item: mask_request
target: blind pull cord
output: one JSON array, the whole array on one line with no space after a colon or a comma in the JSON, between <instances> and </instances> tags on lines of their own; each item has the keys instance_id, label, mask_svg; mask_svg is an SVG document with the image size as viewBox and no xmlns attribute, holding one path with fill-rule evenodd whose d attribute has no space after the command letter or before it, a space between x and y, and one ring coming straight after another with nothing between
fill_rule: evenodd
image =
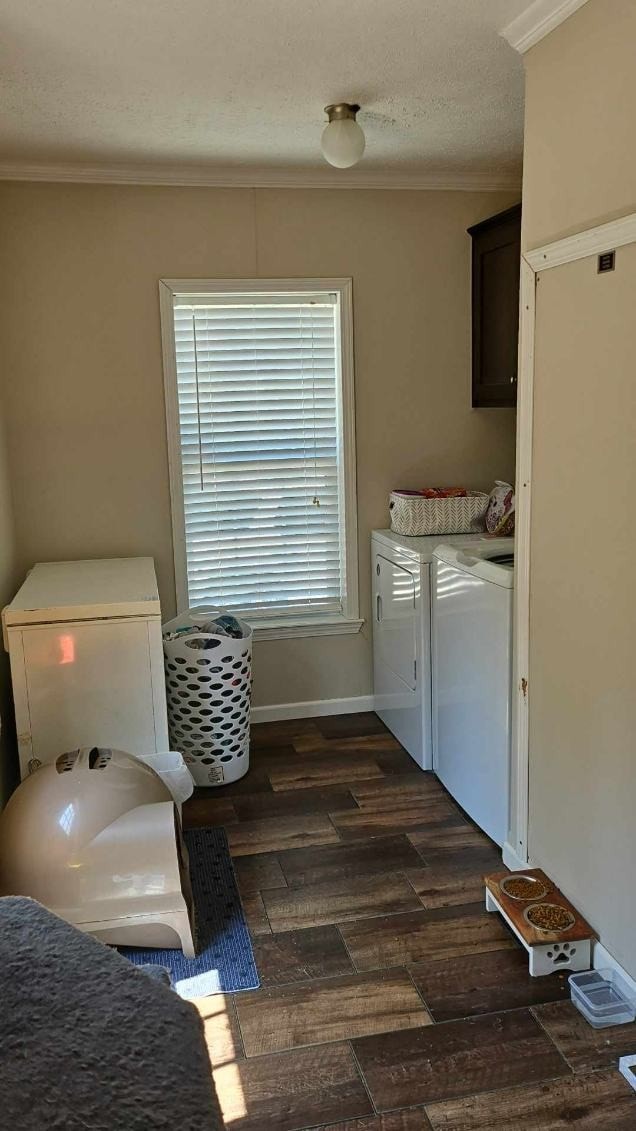
<instances>
[{"instance_id":1,"label":"blind pull cord","mask_svg":"<svg viewBox=\"0 0 636 1131\"><path fill-rule=\"evenodd\" d=\"M316 489L317 481L317 460L316 449L317 445L316 436L316 411L315 388L315 367L314 344L314 319L312 310L311 315L311 352L312 368L311 372L312 390L312 411L313 433L313 459L314 481L314 494L312 502L314 506L320 507L320 499Z\"/></svg>"},{"instance_id":2,"label":"blind pull cord","mask_svg":"<svg viewBox=\"0 0 636 1131\"><path fill-rule=\"evenodd\" d=\"M197 417L199 460L200 490L204 491L204 481L202 447L201 415L200 404L199 372L198 365L198 355L195 311L193 309L192 316L192 321L194 348L195 381L196 393Z\"/></svg>"}]
</instances>

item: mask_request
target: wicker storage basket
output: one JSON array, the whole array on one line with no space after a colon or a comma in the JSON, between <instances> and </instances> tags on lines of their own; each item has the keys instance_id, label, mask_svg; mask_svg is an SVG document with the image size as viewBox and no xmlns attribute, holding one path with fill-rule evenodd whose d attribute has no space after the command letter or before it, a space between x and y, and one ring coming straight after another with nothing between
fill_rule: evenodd
<instances>
[{"instance_id":1,"label":"wicker storage basket","mask_svg":"<svg viewBox=\"0 0 636 1131\"><path fill-rule=\"evenodd\" d=\"M391 530L402 535L413 536L420 536L478 532L485 529L485 515L489 496L483 492L471 491L466 496L430 499L420 495L404 494L395 490L390 497Z\"/></svg>"}]
</instances>

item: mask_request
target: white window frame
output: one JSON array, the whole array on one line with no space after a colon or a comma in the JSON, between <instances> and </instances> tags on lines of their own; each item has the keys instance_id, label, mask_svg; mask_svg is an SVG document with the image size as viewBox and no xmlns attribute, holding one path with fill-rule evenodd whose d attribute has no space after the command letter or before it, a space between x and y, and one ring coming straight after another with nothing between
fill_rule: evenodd
<instances>
[{"instance_id":1,"label":"white window frame","mask_svg":"<svg viewBox=\"0 0 636 1131\"><path fill-rule=\"evenodd\" d=\"M318 279L161 279L159 287L167 435L177 607L179 612L188 608L188 591L184 503L180 441L180 429L174 327L174 295L188 295L261 293L265 295L286 293L300 297L318 292L329 292L338 294L339 323L337 329L339 344L336 355L340 363L339 377L341 390L339 401L342 417L339 423L340 500L345 512L340 534L343 559L343 612L336 614L325 613L264 616L247 613L246 618L253 626L255 639L268 639L326 635L358 632L364 622L359 617L356 469L352 283L351 278Z\"/></svg>"}]
</instances>

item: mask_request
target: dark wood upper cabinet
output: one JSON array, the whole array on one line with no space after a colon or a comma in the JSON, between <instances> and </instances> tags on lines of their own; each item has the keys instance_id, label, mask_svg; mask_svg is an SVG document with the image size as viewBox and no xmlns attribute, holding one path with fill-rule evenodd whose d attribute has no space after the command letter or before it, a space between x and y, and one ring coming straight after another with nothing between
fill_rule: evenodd
<instances>
[{"instance_id":1,"label":"dark wood upper cabinet","mask_svg":"<svg viewBox=\"0 0 636 1131\"><path fill-rule=\"evenodd\" d=\"M517 368L521 226L521 203L468 229L472 241L472 407L499 407L516 405L517 392Z\"/></svg>"}]
</instances>

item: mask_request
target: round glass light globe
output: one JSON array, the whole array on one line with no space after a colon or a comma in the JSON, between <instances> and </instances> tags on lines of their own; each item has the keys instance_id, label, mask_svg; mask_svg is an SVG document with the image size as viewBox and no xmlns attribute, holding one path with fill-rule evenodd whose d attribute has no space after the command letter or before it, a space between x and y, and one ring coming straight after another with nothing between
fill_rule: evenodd
<instances>
[{"instance_id":1,"label":"round glass light globe","mask_svg":"<svg viewBox=\"0 0 636 1131\"><path fill-rule=\"evenodd\" d=\"M333 166L339 168L347 168L353 166L362 158L365 147L365 136L363 130L355 120L350 118L342 120L335 120L327 124L322 132L321 143L322 153L326 160Z\"/></svg>"}]
</instances>

